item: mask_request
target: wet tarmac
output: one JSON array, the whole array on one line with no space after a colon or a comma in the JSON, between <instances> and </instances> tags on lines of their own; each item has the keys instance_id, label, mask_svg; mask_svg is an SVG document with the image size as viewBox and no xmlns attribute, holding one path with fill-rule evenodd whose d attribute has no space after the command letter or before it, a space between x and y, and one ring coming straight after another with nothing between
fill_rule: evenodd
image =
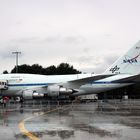
<instances>
[{"instance_id":1,"label":"wet tarmac","mask_svg":"<svg viewBox=\"0 0 140 140\"><path fill-rule=\"evenodd\" d=\"M10 105L4 108L0 105L0 139L5 140L47 140L91 140L95 139L96 140L140 140L140 100L129 100L125 101L115 100L109 100L111 101L104 102L100 101L91 103L74 103L71 105L49 105L43 106L45 105L36 105L32 106L30 105L26 105L21 108L19 104L14 105Z\"/></svg>"}]
</instances>

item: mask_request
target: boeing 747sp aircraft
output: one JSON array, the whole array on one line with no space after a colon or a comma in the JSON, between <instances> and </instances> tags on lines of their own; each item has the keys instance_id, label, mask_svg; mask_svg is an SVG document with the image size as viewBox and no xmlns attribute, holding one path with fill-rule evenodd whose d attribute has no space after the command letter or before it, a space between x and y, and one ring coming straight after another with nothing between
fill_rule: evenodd
<instances>
[{"instance_id":1,"label":"boeing 747sp aircraft","mask_svg":"<svg viewBox=\"0 0 140 140\"><path fill-rule=\"evenodd\" d=\"M24 99L29 99L49 97L57 97L62 96L64 95L69 97L90 94L96 94L117 88L123 87L134 84L137 82L140 77L140 40L136 45L129 50L126 54L121 57L103 73L98 75L92 74L87 74L65 75L59 75L47 76L43 75L27 74L4 74L0 75L0 92L1 96L18 97L20 97Z\"/></svg>"}]
</instances>

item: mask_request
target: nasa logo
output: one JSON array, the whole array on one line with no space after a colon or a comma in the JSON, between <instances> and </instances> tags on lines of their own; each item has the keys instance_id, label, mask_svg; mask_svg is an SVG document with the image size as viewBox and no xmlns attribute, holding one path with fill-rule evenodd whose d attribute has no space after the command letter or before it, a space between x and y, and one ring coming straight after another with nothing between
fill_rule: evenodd
<instances>
[{"instance_id":1,"label":"nasa logo","mask_svg":"<svg viewBox=\"0 0 140 140\"><path fill-rule=\"evenodd\" d=\"M137 63L138 62L137 58L138 58L140 54L132 58L128 57L130 56L125 56L125 60L124 58L123 63L130 63L128 64Z\"/></svg>"},{"instance_id":2,"label":"nasa logo","mask_svg":"<svg viewBox=\"0 0 140 140\"><path fill-rule=\"evenodd\" d=\"M113 73L119 70L120 68L116 65L115 67L110 69L111 72Z\"/></svg>"}]
</instances>

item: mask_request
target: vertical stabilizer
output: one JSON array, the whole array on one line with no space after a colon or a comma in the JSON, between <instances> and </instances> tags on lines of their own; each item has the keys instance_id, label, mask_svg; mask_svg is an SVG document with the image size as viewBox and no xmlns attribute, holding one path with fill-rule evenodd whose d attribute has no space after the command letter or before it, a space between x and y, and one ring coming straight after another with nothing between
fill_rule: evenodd
<instances>
[{"instance_id":1,"label":"vertical stabilizer","mask_svg":"<svg viewBox=\"0 0 140 140\"><path fill-rule=\"evenodd\" d=\"M140 72L140 41L136 43L126 54L121 57L107 69L104 73L105 74L117 74L121 73L132 74L139 74Z\"/></svg>"}]
</instances>

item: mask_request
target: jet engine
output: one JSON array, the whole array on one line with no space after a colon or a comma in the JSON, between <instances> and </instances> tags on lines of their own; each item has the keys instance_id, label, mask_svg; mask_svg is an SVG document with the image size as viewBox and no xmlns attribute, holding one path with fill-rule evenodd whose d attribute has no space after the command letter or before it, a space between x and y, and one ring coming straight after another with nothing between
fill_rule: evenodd
<instances>
[{"instance_id":1,"label":"jet engine","mask_svg":"<svg viewBox=\"0 0 140 140\"><path fill-rule=\"evenodd\" d=\"M30 99L43 98L44 96L44 94L40 93L35 92L37 91L30 90L27 90L23 91L23 92L22 96L23 94L23 99Z\"/></svg>"},{"instance_id":2,"label":"jet engine","mask_svg":"<svg viewBox=\"0 0 140 140\"><path fill-rule=\"evenodd\" d=\"M43 88L36 90L38 91L32 90L24 90L22 94L23 99L34 99L46 97L48 96L49 97L57 97L62 95L67 96L68 96L74 92L74 90L63 87L62 86L52 85L53 86L48 86L46 91L46 89L41 89Z\"/></svg>"},{"instance_id":3,"label":"jet engine","mask_svg":"<svg viewBox=\"0 0 140 140\"><path fill-rule=\"evenodd\" d=\"M73 93L73 90L71 89L67 89L67 88L55 85L51 86L50 85L47 89L47 95L51 97L57 97L61 95L67 95L65 96L69 95L68 96L72 93Z\"/></svg>"}]
</instances>

